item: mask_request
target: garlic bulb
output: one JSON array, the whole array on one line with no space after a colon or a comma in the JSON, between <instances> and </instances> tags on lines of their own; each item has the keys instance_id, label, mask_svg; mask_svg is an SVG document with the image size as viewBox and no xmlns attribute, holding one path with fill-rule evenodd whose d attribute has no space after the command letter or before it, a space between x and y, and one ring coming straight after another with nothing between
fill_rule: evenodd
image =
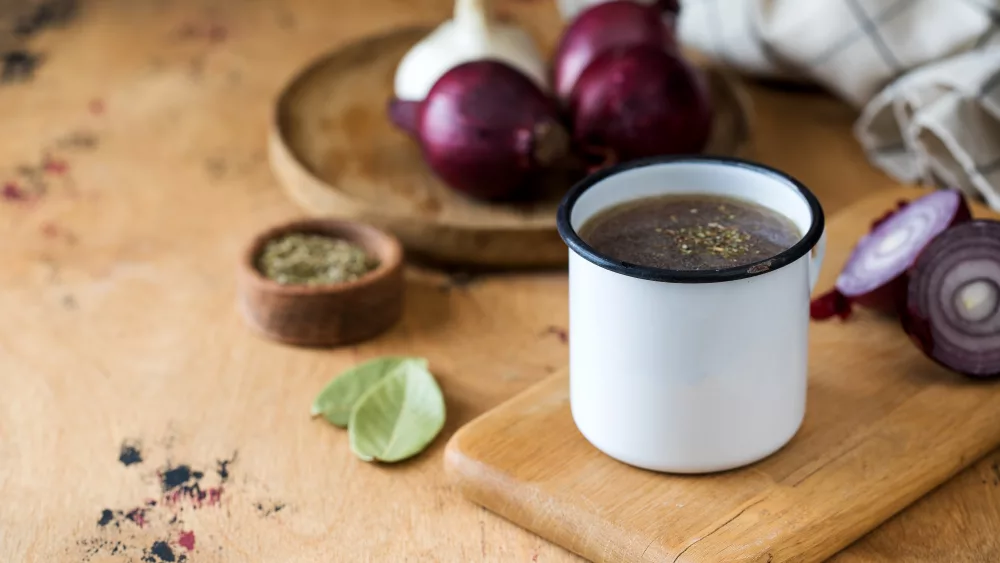
<instances>
[{"instance_id":1,"label":"garlic bulb","mask_svg":"<svg viewBox=\"0 0 1000 563\"><path fill-rule=\"evenodd\" d=\"M486 4L488 0L456 0L453 18L441 24L429 35L412 47L403 58L397 68L394 87L396 96L399 100L422 101L440 77L452 68L466 62L482 59L494 59L504 62L526 75L545 91L549 90L545 64L532 38L523 30L515 26L490 21Z\"/></svg>"}]
</instances>

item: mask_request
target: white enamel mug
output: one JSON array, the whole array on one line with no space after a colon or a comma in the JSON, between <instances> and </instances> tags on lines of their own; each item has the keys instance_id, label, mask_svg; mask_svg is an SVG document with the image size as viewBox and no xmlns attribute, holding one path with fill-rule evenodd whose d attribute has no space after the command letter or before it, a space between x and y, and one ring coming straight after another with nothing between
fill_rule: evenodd
<instances>
[{"instance_id":1,"label":"white enamel mug","mask_svg":"<svg viewBox=\"0 0 1000 563\"><path fill-rule=\"evenodd\" d=\"M602 170L573 187L561 204L557 220L560 234L569 247L570 351L570 403L575 424L590 443L614 459L643 468L674 473L699 473L726 470L755 462L777 451L793 437L803 420L806 402L809 304L825 248L824 214L816 198L805 186L780 171L742 160L711 157L682 157L638 160ZM746 266L710 271L677 271L638 266L602 256L576 234L583 224L597 213L622 202L665 194L706 194L728 196L760 204L789 218L803 235L795 245L777 255Z\"/></svg>"}]
</instances>

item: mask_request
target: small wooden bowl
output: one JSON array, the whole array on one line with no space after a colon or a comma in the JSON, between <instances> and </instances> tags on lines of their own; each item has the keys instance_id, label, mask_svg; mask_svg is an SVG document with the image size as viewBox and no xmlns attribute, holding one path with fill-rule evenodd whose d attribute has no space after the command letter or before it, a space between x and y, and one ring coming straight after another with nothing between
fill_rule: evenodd
<instances>
[{"instance_id":1,"label":"small wooden bowl","mask_svg":"<svg viewBox=\"0 0 1000 563\"><path fill-rule=\"evenodd\" d=\"M325 347L354 343L374 337L394 325L402 314L404 284L402 247L396 238L370 225L346 220L316 219L297 221L269 229L256 237L242 256L238 276L239 306L244 318L251 328L271 339L294 345ZM256 261L266 243L273 238L289 233L307 233L324 235L353 242L380 261L378 267L357 280L336 284L311 286L301 285L283 285L265 277L257 268Z\"/></svg>"}]
</instances>

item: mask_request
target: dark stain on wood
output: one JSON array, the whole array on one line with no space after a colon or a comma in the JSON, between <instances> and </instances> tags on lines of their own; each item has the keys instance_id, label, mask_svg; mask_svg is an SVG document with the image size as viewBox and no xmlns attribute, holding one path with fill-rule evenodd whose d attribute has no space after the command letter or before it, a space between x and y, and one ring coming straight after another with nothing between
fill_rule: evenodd
<instances>
[{"instance_id":1,"label":"dark stain on wood","mask_svg":"<svg viewBox=\"0 0 1000 563\"><path fill-rule=\"evenodd\" d=\"M65 25L74 19L78 12L79 4L77 0L49 0L37 4L32 9L16 18L13 28L13 33L17 36L26 38L46 29Z\"/></svg>"},{"instance_id":2,"label":"dark stain on wood","mask_svg":"<svg viewBox=\"0 0 1000 563\"><path fill-rule=\"evenodd\" d=\"M548 335L553 335L557 337L562 344L568 344L568 331L564 328L554 325L549 325L543 332L543 334Z\"/></svg>"},{"instance_id":3,"label":"dark stain on wood","mask_svg":"<svg viewBox=\"0 0 1000 563\"><path fill-rule=\"evenodd\" d=\"M75 0L46 0L48 1L0 4L0 46L0 84L6 84L30 81L44 60L44 55L28 48L26 41L47 29L64 26L74 19L79 11L79 2Z\"/></svg>"},{"instance_id":4,"label":"dark stain on wood","mask_svg":"<svg viewBox=\"0 0 1000 563\"><path fill-rule=\"evenodd\" d=\"M209 177L214 180L218 180L225 176L228 168L226 161L223 157L208 157L204 162L204 168Z\"/></svg>"},{"instance_id":5,"label":"dark stain on wood","mask_svg":"<svg viewBox=\"0 0 1000 563\"><path fill-rule=\"evenodd\" d=\"M140 443L133 441L125 441L120 445L119 462L126 466L140 463L143 461Z\"/></svg>"},{"instance_id":6,"label":"dark stain on wood","mask_svg":"<svg viewBox=\"0 0 1000 563\"><path fill-rule=\"evenodd\" d=\"M16 49L1 54L0 57L0 84L3 84L28 81L32 79L36 70L41 64L43 59L41 55L27 50Z\"/></svg>"},{"instance_id":7,"label":"dark stain on wood","mask_svg":"<svg viewBox=\"0 0 1000 563\"><path fill-rule=\"evenodd\" d=\"M55 147L61 149L75 149L88 150L96 148L99 142L97 135L92 132L85 130L79 130L68 133L56 140Z\"/></svg>"},{"instance_id":8,"label":"dark stain on wood","mask_svg":"<svg viewBox=\"0 0 1000 563\"><path fill-rule=\"evenodd\" d=\"M278 502L258 502L254 505L260 517L268 517L279 512L285 508L285 504Z\"/></svg>"},{"instance_id":9,"label":"dark stain on wood","mask_svg":"<svg viewBox=\"0 0 1000 563\"><path fill-rule=\"evenodd\" d=\"M30 199L30 196L17 183L11 182L6 182L0 189L0 198L6 201L13 202L21 202Z\"/></svg>"}]
</instances>

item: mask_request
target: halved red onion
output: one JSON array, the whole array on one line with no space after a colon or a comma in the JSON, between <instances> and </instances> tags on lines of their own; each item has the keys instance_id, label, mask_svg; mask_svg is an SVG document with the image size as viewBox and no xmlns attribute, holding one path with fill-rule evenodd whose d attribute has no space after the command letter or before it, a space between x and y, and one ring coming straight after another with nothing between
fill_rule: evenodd
<instances>
[{"instance_id":1,"label":"halved red onion","mask_svg":"<svg viewBox=\"0 0 1000 563\"><path fill-rule=\"evenodd\" d=\"M907 288L907 272L927 244L937 235L951 226L969 220L971 216L964 198L958 191L941 189L909 203L874 224L873 230L859 241L836 281L834 290L817 298L812 304L811 315L813 319L824 319L836 315L846 319L852 303L892 314L898 314L903 306Z\"/></svg>"},{"instance_id":2,"label":"halved red onion","mask_svg":"<svg viewBox=\"0 0 1000 563\"><path fill-rule=\"evenodd\" d=\"M902 316L904 329L929 357L947 368L974 378L1000 378L1000 222L991 220L974 220L947 230L934 239L921 254L912 270L907 295L907 305Z\"/></svg>"}]
</instances>

